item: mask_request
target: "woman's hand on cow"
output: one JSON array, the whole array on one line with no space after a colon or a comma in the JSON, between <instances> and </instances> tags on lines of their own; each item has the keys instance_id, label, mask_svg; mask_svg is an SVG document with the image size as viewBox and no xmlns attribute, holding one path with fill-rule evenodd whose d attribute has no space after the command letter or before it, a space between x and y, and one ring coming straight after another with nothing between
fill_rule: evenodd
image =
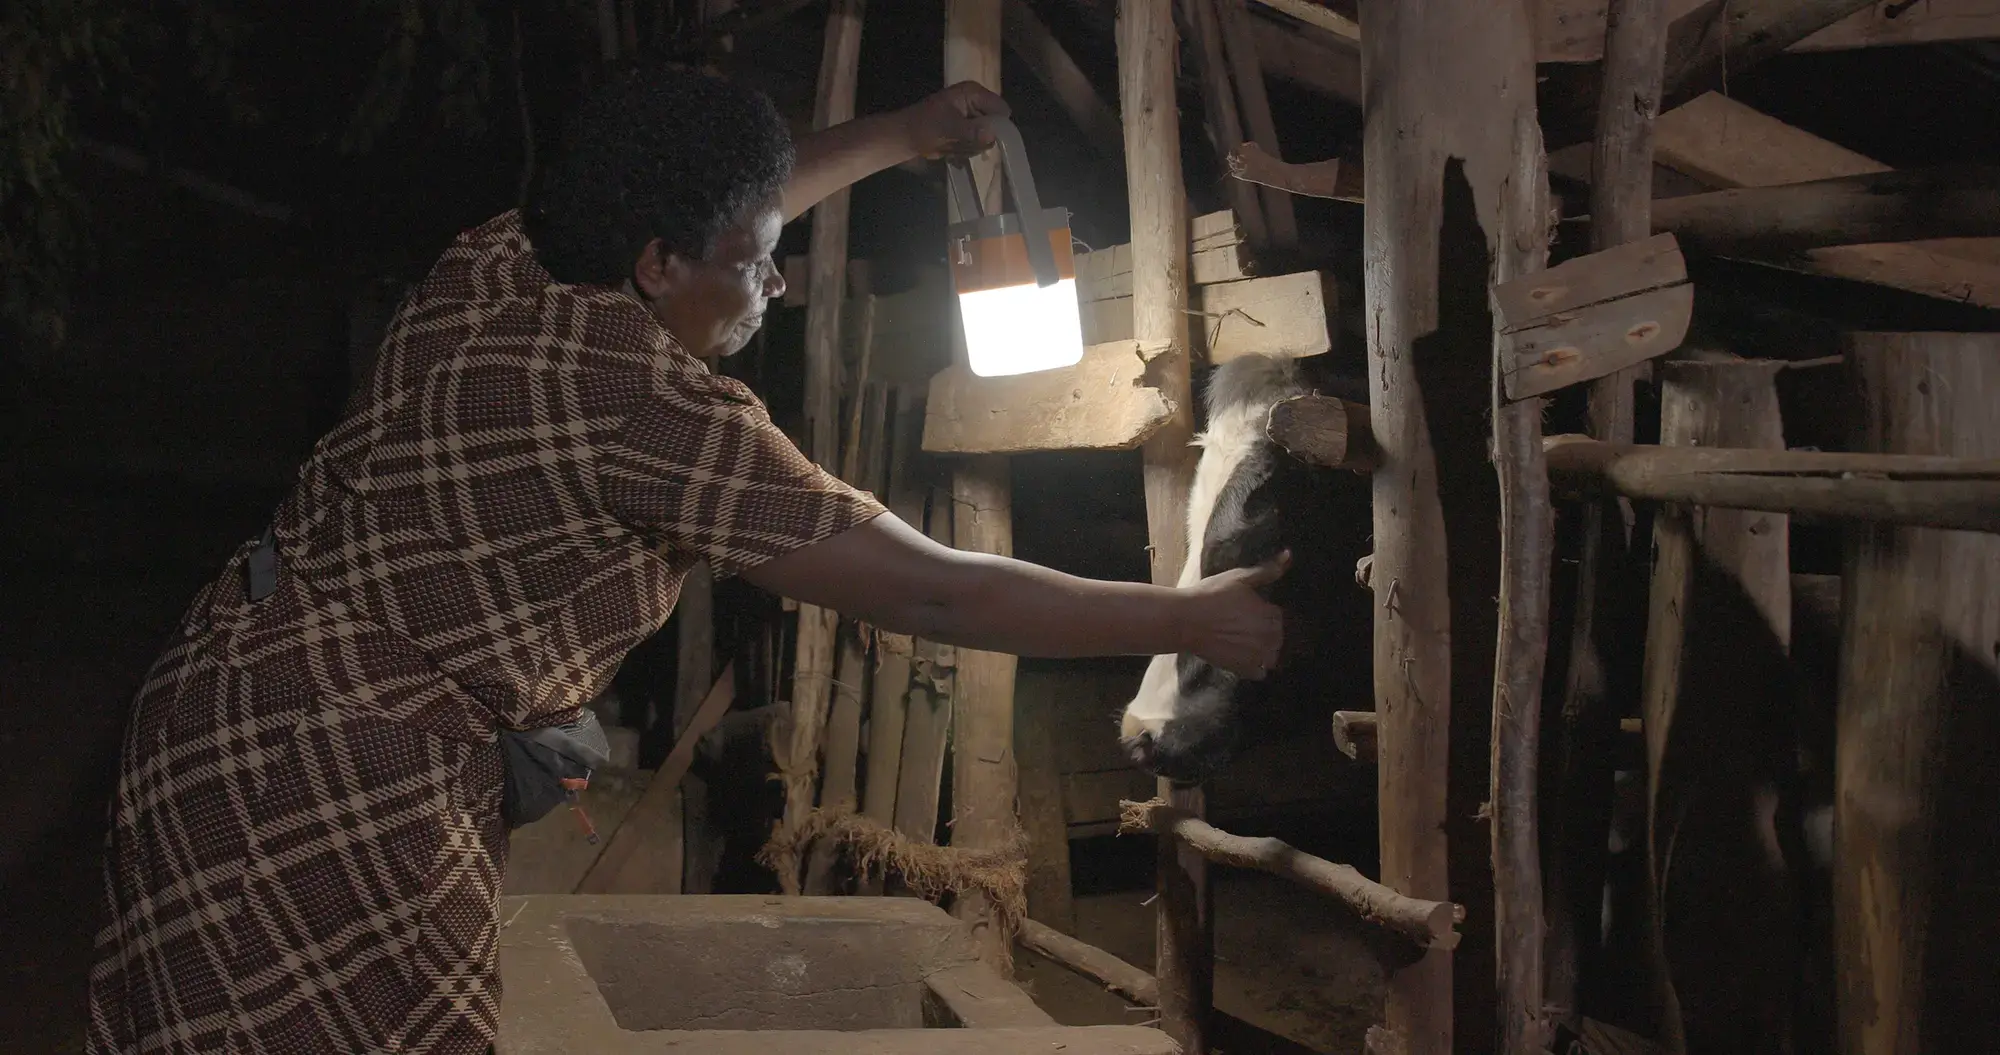
<instances>
[{"instance_id":1,"label":"woman's hand on cow","mask_svg":"<svg viewBox=\"0 0 2000 1055\"><path fill-rule=\"evenodd\" d=\"M985 118L1010 116L1010 107L1000 96L973 81L965 81L950 86L901 112L911 149L919 156L930 159L976 155L991 147L995 140Z\"/></svg>"},{"instance_id":2,"label":"woman's hand on cow","mask_svg":"<svg viewBox=\"0 0 2000 1055\"><path fill-rule=\"evenodd\" d=\"M1236 569L1213 575L1181 590L1183 598L1184 651L1191 652L1242 677L1259 681L1277 664L1283 643L1283 615L1281 609L1256 592L1281 577L1290 563L1289 551L1257 567Z\"/></svg>"}]
</instances>

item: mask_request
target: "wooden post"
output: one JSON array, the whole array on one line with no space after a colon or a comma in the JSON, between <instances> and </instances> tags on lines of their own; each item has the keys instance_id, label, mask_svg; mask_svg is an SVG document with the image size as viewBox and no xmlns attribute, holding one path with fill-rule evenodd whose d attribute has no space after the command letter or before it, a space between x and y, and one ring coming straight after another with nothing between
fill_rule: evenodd
<instances>
[{"instance_id":1,"label":"wooden post","mask_svg":"<svg viewBox=\"0 0 2000 1055\"><path fill-rule=\"evenodd\" d=\"M1537 560L1545 561L1546 525L1524 447L1540 442L1532 403L1512 404L1496 419L1500 496L1478 424L1494 405L1495 331L1488 304L1493 283L1538 269L1547 234L1546 189L1536 122L1532 27L1527 6L1478 0L1368 1L1361 5L1364 79L1365 231L1371 419L1382 462L1374 475L1375 659L1381 871L1384 882L1407 897L1456 901L1468 910L1457 971L1447 951L1436 948L1389 978L1384 1025L1370 1034L1374 1050L1423 1055L1453 1051L1525 1050L1545 1041L1539 961L1540 878L1519 852L1533 841L1532 798L1513 790L1519 779L1533 780L1532 719L1504 714L1499 769L1509 786L1497 845L1481 837L1475 817L1492 793L1487 758L1496 687L1510 700L1525 694L1539 665ZM1508 522L1507 612L1495 620L1502 570L1484 539L1502 518ZM1506 889L1497 905L1484 894L1494 866L1487 849L1501 850ZM1505 984L1504 1031L1495 1018L1495 983ZM1492 908L1501 908L1505 930L1495 950ZM1453 536L1467 541L1447 547L1447 511Z\"/></svg>"},{"instance_id":2,"label":"wooden post","mask_svg":"<svg viewBox=\"0 0 2000 1055\"><path fill-rule=\"evenodd\" d=\"M677 737L686 731L713 681L715 625L714 619L712 573L707 561L699 561L688 571L676 606L678 661L672 723ZM691 774L684 779L680 790L683 838L681 894L712 894L714 879L724 851L723 841L708 823L707 787L702 779Z\"/></svg>"},{"instance_id":3,"label":"wooden post","mask_svg":"<svg viewBox=\"0 0 2000 1055\"><path fill-rule=\"evenodd\" d=\"M955 710L957 649L918 638L913 644L911 689L908 695L895 809L895 829L905 836L930 841L936 839L944 759ZM938 485L931 492L927 531L933 540L948 546L955 545L950 489Z\"/></svg>"},{"instance_id":4,"label":"wooden post","mask_svg":"<svg viewBox=\"0 0 2000 1055\"><path fill-rule=\"evenodd\" d=\"M1977 829L1950 831L1953 801L1995 781L1978 774L1980 761L1991 771L1993 715L2000 688L2000 535L1874 525L1850 532L1844 570L1842 653L1837 726L1834 901L1839 1043L1841 1055L1899 1055L1978 1048L1990 1034L1993 982L1972 952L1991 931L1990 876L1975 878L1972 892L1957 888L1972 869L1951 867L1949 859L1979 854L1994 841L1990 801L1962 813ZM2000 457L2000 335L1859 333L1846 346L1858 416L1856 450L1985 458Z\"/></svg>"},{"instance_id":5,"label":"wooden post","mask_svg":"<svg viewBox=\"0 0 2000 1055\"><path fill-rule=\"evenodd\" d=\"M805 408L806 452L823 468L836 469L839 437L838 400L842 311L846 297L849 192L843 189L829 196L814 208L809 256L811 279L807 307ZM785 744L776 752L787 797L780 828L796 832L812 808L833 673L838 614L802 603L799 616L790 720L784 724ZM833 0L829 11L814 123L819 130L853 118L865 0ZM801 889L798 874L779 875L781 890L796 895Z\"/></svg>"},{"instance_id":6,"label":"wooden post","mask_svg":"<svg viewBox=\"0 0 2000 1055\"><path fill-rule=\"evenodd\" d=\"M1782 1028L1764 995L1784 966L1768 962L1773 946L1762 933L1783 923L1776 862L1749 860L1729 873L1738 904L1722 906L1698 889L1704 872L1720 868L1713 854L1739 851L1754 825L1752 796L1759 780L1768 780L1745 745L1774 724L1788 724L1783 698L1764 683L1789 640L1790 614L1788 539L1784 516L1669 504L1655 516L1655 550L1641 702L1648 771L1648 884L1659 1032L1671 1050L1705 1050L1719 1038L1689 1047L1705 1028L1750 1032ZM1662 364L1662 445L1783 449L1782 425L1773 378L1781 364L1707 356ZM1718 951L1727 947L1759 964L1741 977L1710 978L1728 959ZM1736 932L1712 918L1707 927L1666 928L1667 916L1695 918L1698 913L1723 916ZM1701 816L1686 807L1699 793ZM1691 965L1712 958L1707 974ZM1691 966L1677 973L1672 967L1685 959Z\"/></svg>"},{"instance_id":7,"label":"wooden post","mask_svg":"<svg viewBox=\"0 0 2000 1055\"><path fill-rule=\"evenodd\" d=\"M1117 34L1121 116L1124 128L1133 269L1133 337L1167 349L1149 365L1149 380L1173 407L1174 416L1142 445L1151 572L1155 584L1181 582L1186 549L1186 503L1198 455L1188 446L1193 430L1187 297L1188 220L1181 164L1179 114L1175 91L1178 39L1170 5L1156 0L1120 0ZM1168 836L1160 836L1156 877L1158 904L1156 955L1162 1025L1186 1055L1206 1055L1210 1048L1209 1023L1212 1002L1213 915L1206 860ZM1199 788L1179 789L1162 780L1161 795L1193 816L1203 816L1205 799Z\"/></svg>"},{"instance_id":8,"label":"wooden post","mask_svg":"<svg viewBox=\"0 0 2000 1055\"><path fill-rule=\"evenodd\" d=\"M957 661L954 724L951 846L988 848L1003 844L1014 836L1017 777L1013 747L1015 656L960 649ZM1005 456L983 455L964 459L954 467L951 492L954 539L958 549L1011 556L1011 469ZM944 77L947 84L972 79L997 92L1001 86L1002 0L947 0ZM992 904L981 894L966 891L955 902L954 913L971 926L983 957L991 964L1007 963L1011 936L1002 933ZM973 169L989 210L1001 201L997 157L989 151ZM963 330L953 325L954 345L962 345Z\"/></svg>"},{"instance_id":9,"label":"wooden post","mask_svg":"<svg viewBox=\"0 0 2000 1055\"><path fill-rule=\"evenodd\" d=\"M1032 690L1017 691L1015 739L1019 768L1019 811L1029 854L1026 897L1029 916L1068 935L1076 929L1066 812L1054 732L1060 695L1044 680Z\"/></svg>"},{"instance_id":10,"label":"wooden post","mask_svg":"<svg viewBox=\"0 0 2000 1055\"><path fill-rule=\"evenodd\" d=\"M1618 589L1619 582L1631 583L1631 505L1615 498L1585 506L1568 659L1557 741L1546 887L1548 921L1546 1001L1554 1018L1574 1030L1582 1022L1577 993L1579 973L1598 933L1613 785L1610 745L1619 715L1609 699L1610 645L1628 614L1616 608L1637 591ZM1591 248L1596 253L1648 237L1653 176L1653 128L1659 105L1665 53L1666 0L1608 0L1602 88L1598 108L1591 189ZM1588 392L1589 434L1610 443L1630 443L1634 432L1634 386L1650 369L1639 365L1593 381Z\"/></svg>"},{"instance_id":11,"label":"wooden post","mask_svg":"<svg viewBox=\"0 0 2000 1055\"><path fill-rule=\"evenodd\" d=\"M863 793L863 815L887 827L895 823L915 641L908 635L876 632L876 664L871 683L869 759ZM919 447L923 424L921 406L910 387L899 386L892 397L896 408L884 500L892 513L914 528L923 529L925 493L916 476L915 454Z\"/></svg>"}]
</instances>

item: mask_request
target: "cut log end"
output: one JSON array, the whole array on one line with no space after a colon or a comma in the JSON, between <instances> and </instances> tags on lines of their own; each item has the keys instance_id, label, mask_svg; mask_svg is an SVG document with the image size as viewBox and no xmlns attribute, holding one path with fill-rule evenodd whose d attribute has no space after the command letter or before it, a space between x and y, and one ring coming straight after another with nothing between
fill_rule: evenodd
<instances>
[{"instance_id":1,"label":"cut log end","mask_svg":"<svg viewBox=\"0 0 2000 1055\"><path fill-rule=\"evenodd\" d=\"M1314 465L1359 471L1371 470L1381 462L1369 428L1368 408L1364 405L1322 395L1306 395L1281 400L1270 409L1266 426L1266 435L1290 454Z\"/></svg>"}]
</instances>

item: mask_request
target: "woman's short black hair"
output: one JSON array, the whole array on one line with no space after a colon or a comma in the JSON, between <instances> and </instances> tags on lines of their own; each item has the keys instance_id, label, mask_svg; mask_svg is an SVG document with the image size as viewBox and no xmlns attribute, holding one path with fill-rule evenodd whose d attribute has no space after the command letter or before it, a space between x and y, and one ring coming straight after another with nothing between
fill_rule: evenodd
<instances>
[{"instance_id":1,"label":"woman's short black hair","mask_svg":"<svg viewBox=\"0 0 2000 1055\"><path fill-rule=\"evenodd\" d=\"M571 119L561 149L545 168L524 213L529 236L543 265L558 282L617 285L630 276L633 264L650 240L659 238L667 252L689 259L705 258L717 238L751 209L773 199L792 175L795 150L784 119L765 94L689 67L660 64L624 71L590 91Z\"/></svg>"}]
</instances>

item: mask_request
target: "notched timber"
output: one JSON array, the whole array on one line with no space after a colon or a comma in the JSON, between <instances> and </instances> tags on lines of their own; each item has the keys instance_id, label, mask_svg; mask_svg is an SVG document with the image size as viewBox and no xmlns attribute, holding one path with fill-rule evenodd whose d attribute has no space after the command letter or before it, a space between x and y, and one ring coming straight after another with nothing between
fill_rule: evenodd
<instances>
[{"instance_id":1,"label":"notched timber","mask_svg":"<svg viewBox=\"0 0 2000 1055\"><path fill-rule=\"evenodd\" d=\"M1687 279L1685 261L1672 234L1663 234L1571 260L1561 265L1494 287L1506 396L1516 401L1608 375L1672 351L1684 341L1692 316L1694 289Z\"/></svg>"},{"instance_id":2,"label":"notched timber","mask_svg":"<svg viewBox=\"0 0 2000 1055\"><path fill-rule=\"evenodd\" d=\"M1166 350L1166 345L1127 340L1086 347L1082 361L1072 367L1004 377L979 377L963 364L955 364L932 379L926 409L923 450L935 453L1014 453L1069 449L1126 450L1136 448L1173 417L1177 407L1147 379L1148 363Z\"/></svg>"},{"instance_id":3,"label":"notched timber","mask_svg":"<svg viewBox=\"0 0 2000 1055\"><path fill-rule=\"evenodd\" d=\"M1233 178L1302 196L1359 203L1363 200L1363 175L1361 165L1336 158L1312 163L1287 163L1275 157L1255 143L1246 142L1230 152L1226 159L1227 168Z\"/></svg>"},{"instance_id":4,"label":"notched timber","mask_svg":"<svg viewBox=\"0 0 2000 1055\"><path fill-rule=\"evenodd\" d=\"M1288 453L1308 463L1329 468L1369 471L1380 464L1380 454L1374 445L1367 406L1324 395L1305 395L1282 400L1273 405L1267 416L1266 435Z\"/></svg>"}]
</instances>

